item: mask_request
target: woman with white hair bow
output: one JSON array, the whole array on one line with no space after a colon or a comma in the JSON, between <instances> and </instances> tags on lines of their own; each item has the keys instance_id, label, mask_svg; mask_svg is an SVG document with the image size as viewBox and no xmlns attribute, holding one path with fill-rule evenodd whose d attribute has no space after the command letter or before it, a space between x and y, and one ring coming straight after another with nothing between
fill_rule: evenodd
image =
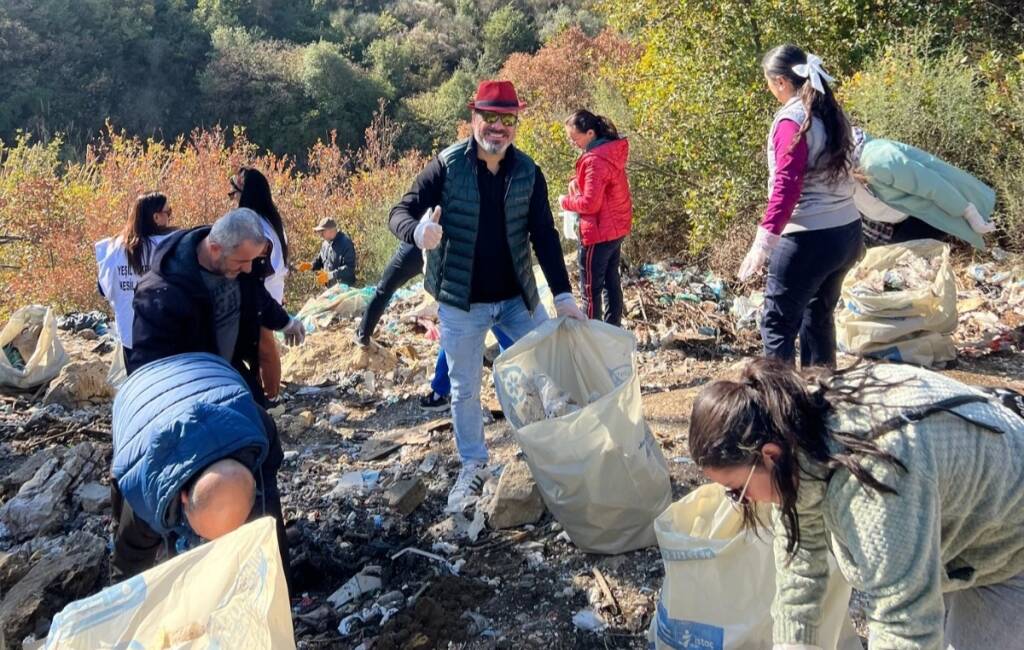
<instances>
[{"instance_id":1,"label":"woman with white hair bow","mask_svg":"<svg viewBox=\"0 0 1024 650\"><path fill-rule=\"evenodd\" d=\"M799 334L802 366L834 366L836 358L835 328L833 314L845 275L858 259L862 249L861 221L853 200L854 184L851 175L851 130L848 120L828 85L835 80L826 73L819 58L787 43L766 53L762 65L768 88L783 107L775 114L767 144L769 175L769 201L752 246L740 267L739 280L746 281L768 262L768 275L765 288L765 310L761 328L765 356L791 362L795 359L795 342Z\"/></svg>"}]
</instances>

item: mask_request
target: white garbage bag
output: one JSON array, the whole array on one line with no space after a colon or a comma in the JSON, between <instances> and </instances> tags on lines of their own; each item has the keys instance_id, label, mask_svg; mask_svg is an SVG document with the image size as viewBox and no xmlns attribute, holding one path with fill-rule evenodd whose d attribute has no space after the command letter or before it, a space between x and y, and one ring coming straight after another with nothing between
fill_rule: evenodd
<instances>
[{"instance_id":1,"label":"white garbage bag","mask_svg":"<svg viewBox=\"0 0 1024 650\"><path fill-rule=\"evenodd\" d=\"M277 542L275 522L270 516L248 524L229 534L176 557L126 581L112 586L91 597L70 604L53 619L43 650L94 650L98 648L129 648L143 650L236 648L250 650L286 650L295 648L289 599Z\"/></svg>"},{"instance_id":2,"label":"white garbage bag","mask_svg":"<svg viewBox=\"0 0 1024 650\"><path fill-rule=\"evenodd\" d=\"M837 344L842 351L855 355L928 366L954 359L957 353L951 336L958 324L956 282L951 263L949 246L935 240L925 239L872 248L845 278L842 289L842 309L836 318Z\"/></svg>"},{"instance_id":3,"label":"white garbage bag","mask_svg":"<svg viewBox=\"0 0 1024 650\"><path fill-rule=\"evenodd\" d=\"M68 357L59 339L55 315L49 307L38 305L31 305L16 310L0 333L0 349L13 343L23 357L24 365L16 367L8 360L7 355L0 350L0 385L20 389L27 389L46 383L58 375L61 369L68 362Z\"/></svg>"},{"instance_id":4,"label":"white garbage bag","mask_svg":"<svg viewBox=\"0 0 1024 650\"><path fill-rule=\"evenodd\" d=\"M652 647L658 650L677 650L699 648L709 650L772 650L771 606L777 585L771 531L761 530L758 535L742 527L742 513L728 501L721 485L709 484L698 488L665 510L656 520L655 529L665 568L665 579L649 634ZM850 621L848 607L852 590L834 566L826 597L819 639L823 650L860 650L861 646ZM760 517L767 522L770 516L766 510Z\"/></svg>"},{"instance_id":5,"label":"white garbage bag","mask_svg":"<svg viewBox=\"0 0 1024 650\"><path fill-rule=\"evenodd\" d=\"M643 418L639 382L634 360L635 338L624 330L596 321L582 322L560 319L546 321L498 357L494 364L495 387L501 406L513 429L545 503L578 547L587 552L615 554L655 544L653 520L671 501L670 476L661 450ZM531 401L530 385L535 385L538 372L569 396L578 409L558 417L531 422L539 410Z\"/></svg>"}]
</instances>

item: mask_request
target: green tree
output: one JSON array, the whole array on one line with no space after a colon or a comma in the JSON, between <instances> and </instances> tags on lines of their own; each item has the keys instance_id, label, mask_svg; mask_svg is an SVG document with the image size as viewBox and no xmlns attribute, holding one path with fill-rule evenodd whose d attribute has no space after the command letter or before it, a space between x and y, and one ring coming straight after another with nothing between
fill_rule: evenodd
<instances>
[{"instance_id":1,"label":"green tree","mask_svg":"<svg viewBox=\"0 0 1024 650\"><path fill-rule=\"evenodd\" d=\"M538 45L536 32L529 17L513 5L506 5L491 14L483 28L483 57L481 63L482 72L494 73L511 53L518 52L532 52Z\"/></svg>"},{"instance_id":2,"label":"green tree","mask_svg":"<svg viewBox=\"0 0 1024 650\"><path fill-rule=\"evenodd\" d=\"M404 145L426 150L432 150L444 147L455 140L458 124L468 117L467 101L472 97L477 85L477 78L474 71L461 67L454 72L450 78L435 89L415 95L407 99L404 105L409 116L406 120L413 128L407 129Z\"/></svg>"},{"instance_id":3,"label":"green tree","mask_svg":"<svg viewBox=\"0 0 1024 650\"><path fill-rule=\"evenodd\" d=\"M337 131L337 140L340 145L358 146L380 98L389 95L385 84L365 71L354 66L346 59L338 45L326 42L321 42L305 47L299 73L305 91L314 106L307 115L306 128L319 137L325 137L329 130Z\"/></svg>"}]
</instances>

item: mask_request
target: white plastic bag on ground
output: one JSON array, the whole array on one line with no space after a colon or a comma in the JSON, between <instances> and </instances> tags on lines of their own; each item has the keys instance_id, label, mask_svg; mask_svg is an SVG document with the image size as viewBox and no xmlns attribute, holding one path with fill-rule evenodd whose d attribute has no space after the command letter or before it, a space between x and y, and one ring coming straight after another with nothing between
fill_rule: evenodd
<instances>
[{"instance_id":1,"label":"white plastic bag on ground","mask_svg":"<svg viewBox=\"0 0 1024 650\"><path fill-rule=\"evenodd\" d=\"M928 365L955 359L955 349L951 336L958 324L956 282L951 263L949 246L936 240L924 239L872 248L847 276L842 287L842 310L836 317L837 344L842 351L855 355ZM880 277L898 268L907 268L907 263L916 260L929 262L937 267L934 277L929 282L897 291L864 291L864 278L873 274Z\"/></svg>"},{"instance_id":2,"label":"white plastic bag on ground","mask_svg":"<svg viewBox=\"0 0 1024 650\"><path fill-rule=\"evenodd\" d=\"M662 452L643 418L639 382L634 362L635 338L622 329L595 321L582 322L560 319L546 321L498 357L494 364L495 387L501 406L513 429L546 505L577 546L587 552L615 554L655 544L653 520L671 501L670 478ZM528 423L523 409L528 407L527 386L538 371L544 374L582 408L561 417Z\"/></svg>"},{"instance_id":3,"label":"white plastic bag on ground","mask_svg":"<svg viewBox=\"0 0 1024 650\"><path fill-rule=\"evenodd\" d=\"M94 650L98 648L126 648L142 650L182 649L205 650L236 648L250 650L286 650L295 648L289 599L278 549L274 519L265 516L225 536L172 559L126 581L110 587L93 596L70 604L53 619L44 650Z\"/></svg>"},{"instance_id":4,"label":"white plastic bag on ground","mask_svg":"<svg viewBox=\"0 0 1024 650\"><path fill-rule=\"evenodd\" d=\"M39 305L32 305L17 309L0 332L0 349L13 342L24 333L35 340L34 349L25 360L24 368L17 368L11 364L6 355L0 351L0 386L24 389L35 387L47 382L56 377L68 359L67 355L59 339L55 315L50 308ZM38 329L38 337L34 334Z\"/></svg>"},{"instance_id":5,"label":"white plastic bag on ground","mask_svg":"<svg viewBox=\"0 0 1024 650\"><path fill-rule=\"evenodd\" d=\"M742 515L728 500L721 485L709 484L698 488L665 510L656 520L655 529L665 568L665 580L649 633L650 647L660 650L694 649L713 650L772 650L771 606L775 591L775 565L770 531L762 531L759 537L742 528ZM833 565L820 630L820 647L824 650L861 650L860 642L853 629L848 612L851 589ZM766 510L761 519L769 521Z\"/></svg>"}]
</instances>

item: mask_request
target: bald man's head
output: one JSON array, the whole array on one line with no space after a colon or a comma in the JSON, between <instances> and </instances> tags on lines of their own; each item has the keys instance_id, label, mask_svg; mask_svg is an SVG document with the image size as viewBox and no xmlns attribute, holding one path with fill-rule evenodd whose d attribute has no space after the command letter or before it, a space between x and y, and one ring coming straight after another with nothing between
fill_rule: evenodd
<instances>
[{"instance_id":1,"label":"bald man's head","mask_svg":"<svg viewBox=\"0 0 1024 650\"><path fill-rule=\"evenodd\" d=\"M232 459L224 459L213 464L202 471L189 490L183 490L181 496L183 511L192 530L203 539L212 540L231 532L246 522L253 507L255 496L255 482L251 472L244 464Z\"/></svg>"}]
</instances>

